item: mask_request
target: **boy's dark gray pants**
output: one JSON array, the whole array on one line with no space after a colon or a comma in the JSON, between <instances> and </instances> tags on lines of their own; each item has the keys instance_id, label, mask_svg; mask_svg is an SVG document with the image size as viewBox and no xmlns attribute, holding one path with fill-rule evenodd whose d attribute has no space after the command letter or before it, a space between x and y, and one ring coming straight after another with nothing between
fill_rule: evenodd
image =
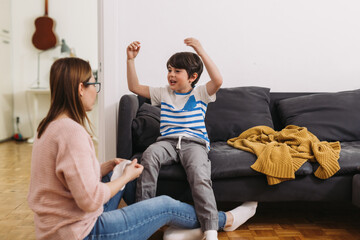
<instances>
[{"instance_id":1,"label":"boy's dark gray pants","mask_svg":"<svg viewBox=\"0 0 360 240\"><path fill-rule=\"evenodd\" d=\"M215 199L212 187L211 176L211 164L208 158L208 152L205 141L196 138L184 137L180 140L180 150L179 147L179 137L159 137L157 141L148 147L142 156L141 163L145 168L137 181L136 196L136 202L155 197L156 193L157 180L161 166L173 164L179 162L181 163L187 175L187 179L191 188L196 213L203 231L210 230L218 230L218 213Z\"/></svg>"}]
</instances>

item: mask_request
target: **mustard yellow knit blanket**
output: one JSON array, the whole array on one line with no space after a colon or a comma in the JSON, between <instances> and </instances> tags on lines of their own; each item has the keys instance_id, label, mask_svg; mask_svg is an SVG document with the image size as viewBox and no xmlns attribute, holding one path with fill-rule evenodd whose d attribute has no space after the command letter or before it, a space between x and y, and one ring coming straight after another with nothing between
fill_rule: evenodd
<instances>
[{"instance_id":1,"label":"mustard yellow knit blanket","mask_svg":"<svg viewBox=\"0 0 360 240\"><path fill-rule=\"evenodd\" d=\"M227 141L229 145L242 150L250 152L256 155L257 159L251 168L266 175L269 186L288 180L295 178L295 172L308 160L313 162L317 161L320 167L314 172L315 176L321 179L325 179L334 175L340 168L338 161L341 147L339 142L332 142L320 141L315 135L308 131L306 127L300 127L293 125L289 125L281 131L276 131L269 127L265 126L256 126L245 131L238 136Z\"/></svg>"}]
</instances>

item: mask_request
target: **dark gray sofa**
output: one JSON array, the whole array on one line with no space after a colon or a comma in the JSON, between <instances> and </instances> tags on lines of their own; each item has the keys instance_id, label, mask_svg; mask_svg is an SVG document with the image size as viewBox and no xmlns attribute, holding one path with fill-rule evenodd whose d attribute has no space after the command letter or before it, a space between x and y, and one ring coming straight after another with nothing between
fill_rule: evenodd
<instances>
[{"instance_id":1,"label":"dark gray sofa","mask_svg":"<svg viewBox=\"0 0 360 240\"><path fill-rule=\"evenodd\" d=\"M224 88L219 90L216 102L209 104L206 116L206 124L211 144L209 155L212 165L212 178L214 192L217 202L239 202L250 201L269 202L298 201L351 202L360 208L360 90L346 91L335 93L308 93L270 92L269 88L255 87L240 87L236 88ZM266 176L249 168L256 160L256 156L250 153L230 147L225 141L230 138L236 137L243 131L253 126L264 125L280 130L290 124L307 128L321 140L328 141L341 141L341 149L339 161L341 169L331 178L324 180L319 179L313 175L319 164L307 162L297 171L295 179L271 186L267 184ZM159 133L159 108L150 105L149 100L133 95L123 95L119 102L117 156L128 159L139 158L148 145L154 142ZM166 194L182 201L192 201L191 193L186 180L186 175L180 164L168 166L163 166L160 172L158 183L158 195Z\"/></svg>"}]
</instances>

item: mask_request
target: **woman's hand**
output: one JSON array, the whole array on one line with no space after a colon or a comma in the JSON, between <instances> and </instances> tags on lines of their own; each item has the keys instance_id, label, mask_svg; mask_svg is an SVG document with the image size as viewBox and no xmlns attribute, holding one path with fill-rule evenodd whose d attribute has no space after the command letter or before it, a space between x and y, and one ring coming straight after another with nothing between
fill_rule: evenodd
<instances>
[{"instance_id":1,"label":"woman's hand","mask_svg":"<svg viewBox=\"0 0 360 240\"><path fill-rule=\"evenodd\" d=\"M114 158L114 159L107 161L101 164L101 175L102 177L106 175L111 171L113 170L116 165L123 161L124 161L124 159L118 158Z\"/></svg>"},{"instance_id":2,"label":"woman's hand","mask_svg":"<svg viewBox=\"0 0 360 240\"><path fill-rule=\"evenodd\" d=\"M133 159L135 160L132 160L131 164L127 165L124 170L123 175L129 181L131 181L139 177L142 172L144 167L140 164L137 163L137 159Z\"/></svg>"},{"instance_id":3,"label":"woman's hand","mask_svg":"<svg viewBox=\"0 0 360 240\"><path fill-rule=\"evenodd\" d=\"M111 196L112 197L116 194L129 182L140 176L143 170L143 166L137 163L137 159L135 159L130 163L132 164L127 165L124 170L122 175L118 178L110 182L104 183L110 188Z\"/></svg>"},{"instance_id":4,"label":"woman's hand","mask_svg":"<svg viewBox=\"0 0 360 240\"><path fill-rule=\"evenodd\" d=\"M139 41L135 41L131 43L127 48L127 60L133 60L138 54L140 50L141 46L140 47L140 43Z\"/></svg>"}]
</instances>

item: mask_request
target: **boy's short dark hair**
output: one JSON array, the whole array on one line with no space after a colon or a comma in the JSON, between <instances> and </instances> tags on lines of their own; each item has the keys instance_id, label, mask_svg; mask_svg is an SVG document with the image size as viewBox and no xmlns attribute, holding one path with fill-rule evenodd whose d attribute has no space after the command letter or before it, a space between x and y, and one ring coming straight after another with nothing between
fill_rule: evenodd
<instances>
[{"instance_id":1,"label":"boy's short dark hair","mask_svg":"<svg viewBox=\"0 0 360 240\"><path fill-rule=\"evenodd\" d=\"M171 56L167 62L166 66L169 67L169 66L180 69L185 69L187 73L189 78L195 73L197 73L198 77L192 82L191 86L194 88L200 77L203 70L203 63L199 56L197 54L190 52L178 52Z\"/></svg>"}]
</instances>

